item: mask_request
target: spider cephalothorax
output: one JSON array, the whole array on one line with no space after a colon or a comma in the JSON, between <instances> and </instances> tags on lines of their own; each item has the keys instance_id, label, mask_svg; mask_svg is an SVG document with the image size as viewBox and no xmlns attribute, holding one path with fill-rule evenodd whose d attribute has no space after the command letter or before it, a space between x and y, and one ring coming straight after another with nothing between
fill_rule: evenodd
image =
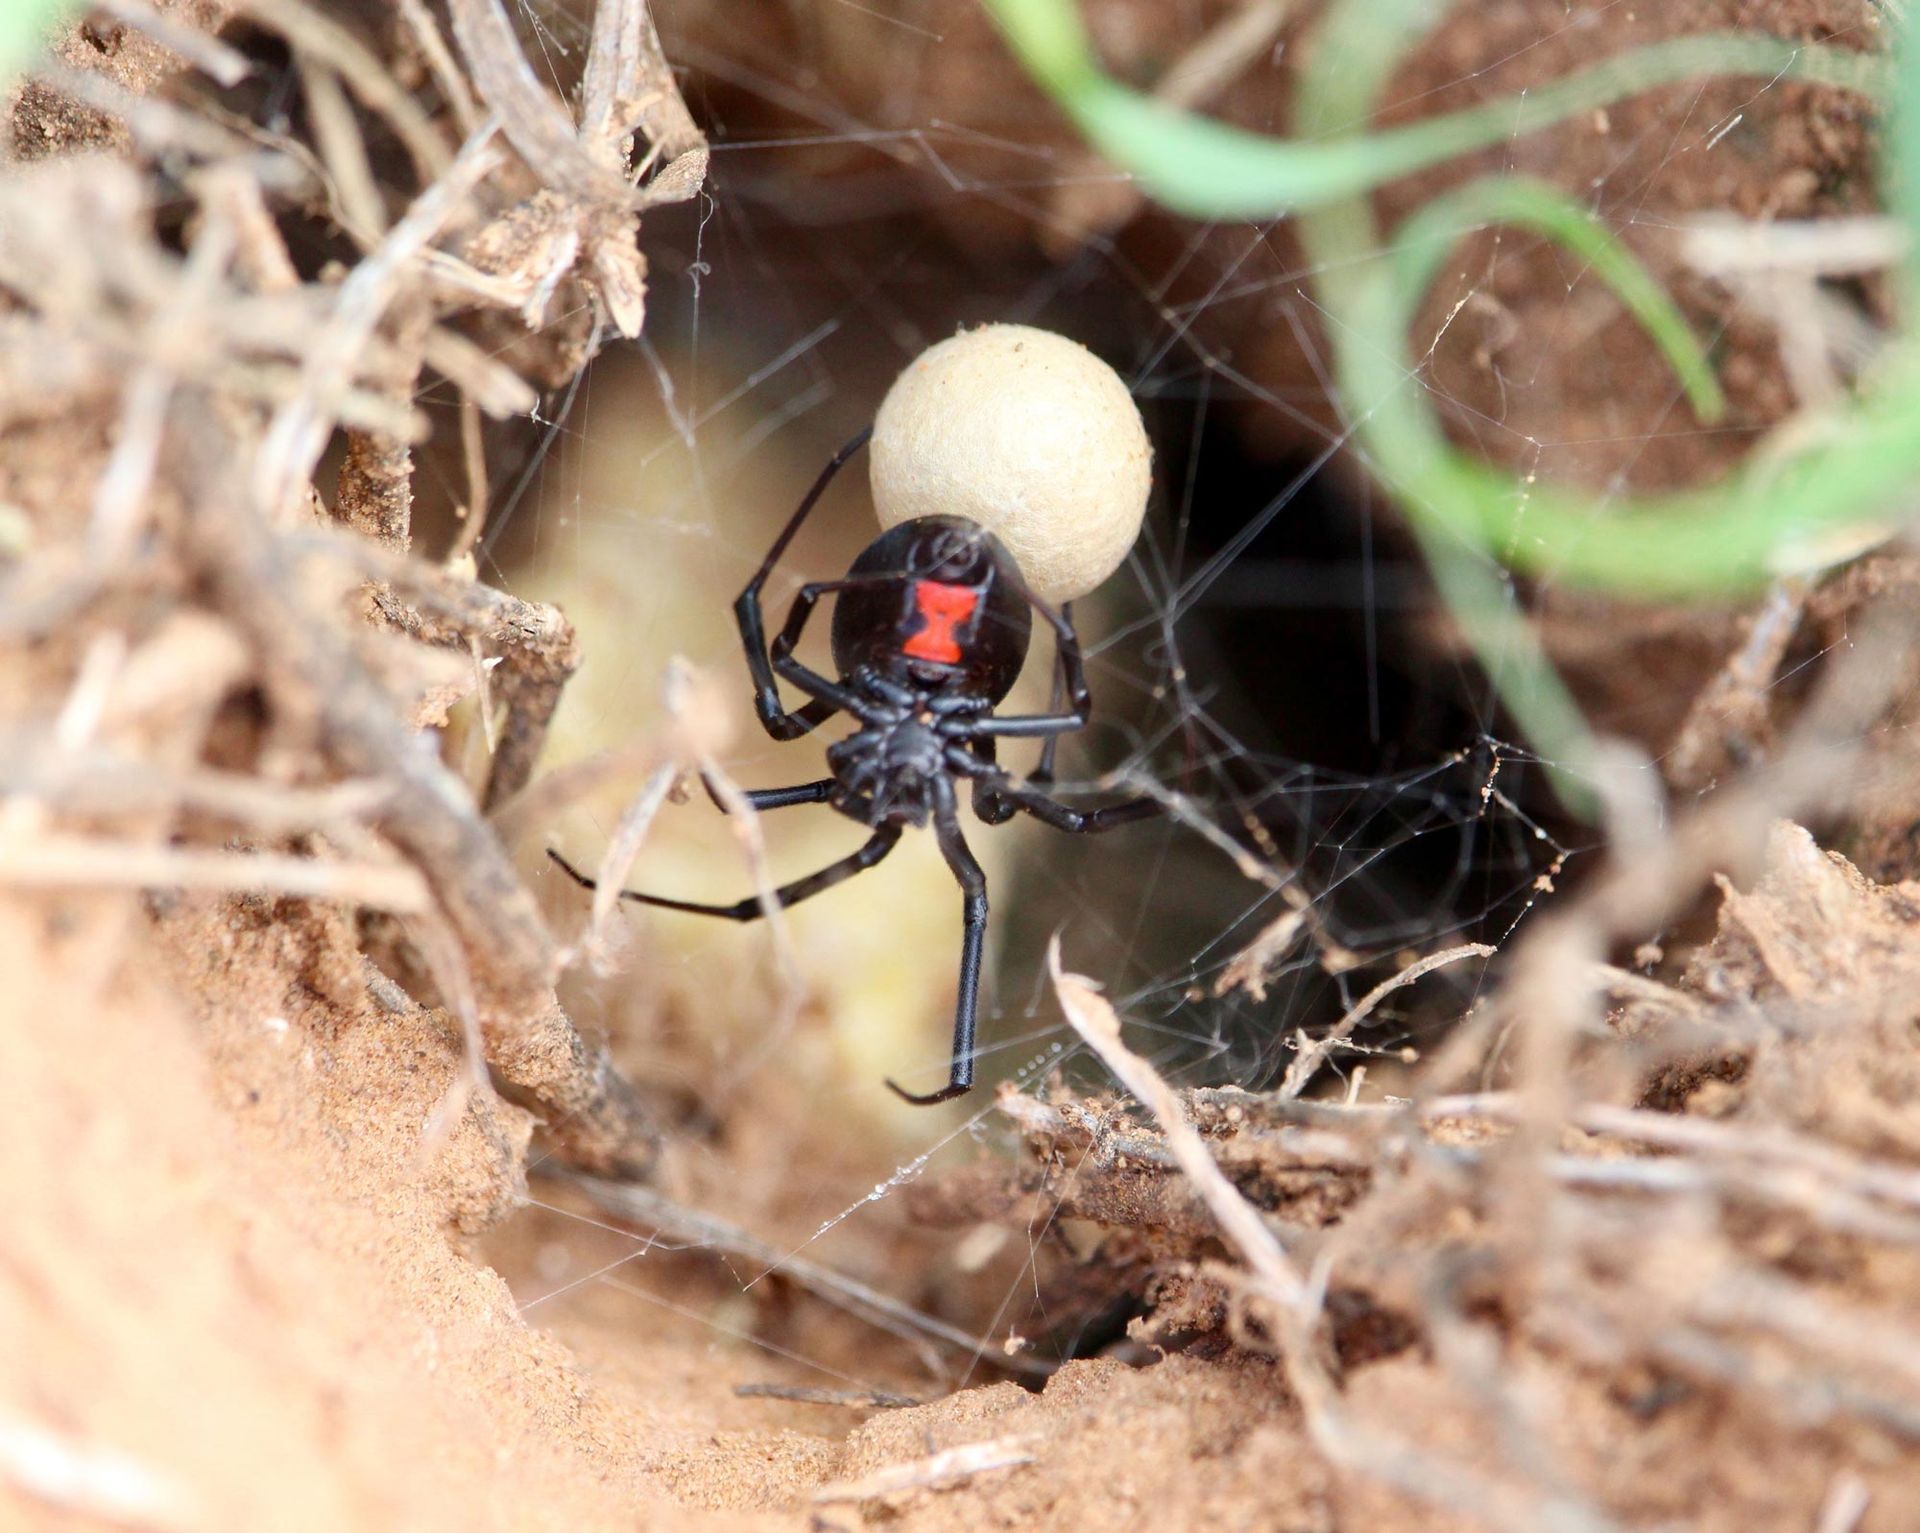
<instances>
[{"instance_id":1,"label":"spider cephalothorax","mask_svg":"<svg viewBox=\"0 0 1920 1533\"><path fill-rule=\"evenodd\" d=\"M1001 823L1020 810L1065 831L1096 832L1159 812L1158 799L1135 799L1081 812L1045 794L1058 737L1087 725L1091 707L1079 644L1067 609L1054 610L1033 597L1007 549L980 525L956 516L925 516L897 525L866 547L843 579L803 585L773 643L767 643L760 596L766 579L839 468L868 440L865 431L829 462L735 604L761 723L776 740L795 739L842 712L859 727L828 750L830 778L746 795L757 810L823 802L872 828L869 841L838 863L774 891L780 907L810 897L877 863L894 847L904 827L931 825L964 895L963 943L949 1083L923 1096L887 1083L900 1097L921 1104L946 1100L970 1089L974 1074L974 1039L987 910L986 878L960 831L955 780L971 781L973 810L986 823ZM1034 612L1055 632L1058 653L1054 712L1003 717L992 711L1010 692L1026 658ZM794 653L815 606L828 594L836 596L831 645L838 677L826 677L798 661ZM623 899L745 921L765 913L757 896L721 907L623 890ZM1045 739L1040 765L1031 778L1020 778L997 765L995 747L1000 737ZM779 696L782 679L808 696L809 701L790 713ZM567 873L590 888L593 883L553 853Z\"/></svg>"},{"instance_id":2,"label":"spider cephalothorax","mask_svg":"<svg viewBox=\"0 0 1920 1533\"><path fill-rule=\"evenodd\" d=\"M849 678L849 689L867 705L860 730L829 748L826 757L837 787L828 802L871 825L926 825L937 807L936 782L954 771L947 752L966 747L971 721L986 711L978 698L943 687L937 690L901 684L865 667Z\"/></svg>"}]
</instances>

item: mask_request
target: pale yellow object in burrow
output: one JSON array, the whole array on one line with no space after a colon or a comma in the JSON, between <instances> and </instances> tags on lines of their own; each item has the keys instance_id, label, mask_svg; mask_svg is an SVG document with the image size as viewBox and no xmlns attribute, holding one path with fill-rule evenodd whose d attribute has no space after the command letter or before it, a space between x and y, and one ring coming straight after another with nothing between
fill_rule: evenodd
<instances>
[{"instance_id":1,"label":"pale yellow object in burrow","mask_svg":"<svg viewBox=\"0 0 1920 1533\"><path fill-rule=\"evenodd\" d=\"M825 747L849 731L841 718L797 742L774 743L760 730L730 605L833 447L815 435L787 450L739 443L753 417L724 415L700 426L692 455L662 416L652 376L614 357L597 364L589 408L575 419L569 454L545 473L538 507L541 549L511 580L516 593L559 604L579 630L586 662L566 690L543 763L548 768L607 749L666 737L662 679L671 657L684 654L711 675L735 712L734 744L724 766L744 787L787 785L826 777ZM631 986L617 979L596 989L609 1014L580 1020L641 1039L663 1006L691 1019L712 1050L711 1078L725 1087L747 1069L817 1070L819 1099L925 1130L926 1112L903 1106L881 1084L888 1075L919 1091L944 1084L961 934L961 895L930 833L909 830L887 862L785 913L810 1003L790 1040L768 1035L783 999L767 925L632 907ZM727 819L695 788L688 802L663 807L628 880L630 887L690 900L731 902L752 892L751 874ZM801 579L838 577L877 529L857 471L818 510L768 589L769 624L777 628ZM547 889L547 906L563 936L579 931L590 898L543 861L547 844L590 871L639 779L575 806L522 850L524 868ZM825 806L799 806L760 816L776 882L803 876L854 850L867 830ZM1001 902L989 938L988 999L1013 850L1035 830L1027 820L986 828L968 818L968 838ZM1009 709L1043 706L1053 650L1040 636ZM825 671L828 612L821 611L802 654ZM814 1016L826 1018L833 1047L819 1049Z\"/></svg>"}]
</instances>

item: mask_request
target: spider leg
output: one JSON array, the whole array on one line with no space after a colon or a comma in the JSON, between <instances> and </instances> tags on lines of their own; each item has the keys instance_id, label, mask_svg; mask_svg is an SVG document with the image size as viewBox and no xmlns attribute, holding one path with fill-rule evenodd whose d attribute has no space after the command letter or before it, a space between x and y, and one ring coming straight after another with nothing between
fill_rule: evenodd
<instances>
[{"instance_id":1,"label":"spider leg","mask_svg":"<svg viewBox=\"0 0 1920 1533\"><path fill-rule=\"evenodd\" d=\"M1015 805L995 793L990 779L998 772L996 742L991 736L984 736L970 742L972 752L962 748L950 749L946 756L952 769L973 779L971 806L977 818L987 825L998 825L1010 820L1017 811Z\"/></svg>"},{"instance_id":2,"label":"spider leg","mask_svg":"<svg viewBox=\"0 0 1920 1533\"><path fill-rule=\"evenodd\" d=\"M901 835L898 826L881 826L859 849L817 872L773 890L773 903L782 909L820 893L877 864L892 850ZM729 905L709 904L679 900L622 889L619 898L652 906L746 922L762 917L765 913L759 895L751 896ZM547 855L566 873L584 888L595 889L596 881L583 874L550 848Z\"/></svg>"},{"instance_id":3,"label":"spider leg","mask_svg":"<svg viewBox=\"0 0 1920 1533\"><path fill-rule=\"evenodd\" d=\"M957 769L976 778L972 792L972 809L985 824L1001 824L1012 818L1017 806L995 794L993 784L980 773L962 765ZM1025 780L1031 785L1046 786L1053 782L1056 753L1063 731L1046 733L1038 764ZM1056 655L1049 711L1057 716L1064 705L1068 684L1064 656ZM973 759L997 766L996 740L991 734L977 734L971 742L977 752ZM1071 625L1071 606L1063 602L1060 615Z\"/></svg>"},{"instance_id":4,"label":"spider leg","mask_svg":"<svg viewBox=\"0 0 1920 1533\"><path fill-rule=\"evenodd\" d=\"M735 602L734 611L754 688L755 708L762 725L773 738L784 741L804 735L845 704L837 698L809 688L816 700L790 713L783 707L766 639L761 594L770 573L841 467L865 445L872 432L868 427L843 446L827 464L773 544L763 562Z\"/></svg>"},{"instance_id":5,"label":"spider leg","mask_svg":"<svg viewBox=\"0 0 1920 1533\"><path fill-rule=\"evenodd\" d=\"M807 623L823 594L899 583L903 577L895 572L848 577L805 584L798 592L782 629L767 649L771 671L817 699L862 718L867 714L861 698L843 683L828 679L792 657Z\"/></svg>"},{"instance_id":6,"label":"spider leg","mask_svg":"<svg viewBox=\"0 0 1920 1533\"><path fill-rule=\"evenodd\" d=\"M836 784L834 779L828 778L813 782L789 787L754 790L743 790L743 795L750 807L757 812L799 805L823 803L829 800ZM711 778L702 772L701 782L709 798L717 808L726 811L729 807L716 790Z\"/></svg>"},{"instance_id":7,"label":"spider leg","mask_svg":"<svg viewBox=\"0 0 1920 1533\"><path fill-rule=\"evenodd\" d=\"M884 1084L910 1105L934 1105L966 1093L973 1084L978 995L988 911L986 875L965 842L956 814L952 788L942 780L935 812L934 829L940 848L963 891L963 939L952 1043L950 1077L946 1087L927 1094L911 1093L889 1078Z\"/></svg>"},{"instance_id":8,"label":"spider leg","mask_svg":"<svg viewBox=\"0 0 1920 1533\"><path fill-rule=\"evenodd\" d=\"M983 717L971 723L970 732L976 736L1025 737L1050 737L1085 728L1093 706L1085 676L1083 651L1070 617L1070 603L1057 610L1039 599L1016 573L1012 577L1031 608L1054 630L1056 641L1055 701L1046 714ZM1042 756L1041 770L1050 781L1053 745L1051 741ZM1063 692L1068 711L1063 711L1058 700Z\"/></svg>"},{"instance_id":9,"label":"spider leg","mask_svg":"<svg viewBox=\"0 0 1920 1533\"><path fill-rule=\"evenodd\" d=\"M1154 817L1164 812L1166 807L1160 799L1146 795L1087 810L1078 810L1053 798L1027 782L1022 782L1004 771L993 769L991 775L979 774L976 780L976 795L985 792L1057 829L1073 833L1095 833Z\"/></svg>"},{"instance_id":10,"label":"spider leg","mask_svg":"<svg viewBox=\"0 0 1920 1533\"><path fill-rule=\"evenodd\" d=\"M1055 778L1055 759L1061 736L1057 733L1046 736L1038 763L1027 779L1030 784L1043 786L1051 784ZM1067 686L1064 656L1057 653L1049 705L1049 712L1059 713L1065 701ZM1072 627L1071 602L1062 602L1060 609L1061 618Z\"/></svg>"}]
</instances>

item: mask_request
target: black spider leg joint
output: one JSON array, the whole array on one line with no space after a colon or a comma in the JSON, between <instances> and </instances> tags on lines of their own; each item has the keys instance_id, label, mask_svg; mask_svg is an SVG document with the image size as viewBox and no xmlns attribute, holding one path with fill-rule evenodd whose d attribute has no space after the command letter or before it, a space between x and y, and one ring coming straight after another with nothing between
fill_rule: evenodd
<instances>
[{"instance_id":1,"label":"black spider leg joint","mask_svg":"<svg viewBox=\"0 0 1920 1533\"><path fill-rule=\"evenodd\" d=\"M906 1103L918 1106L936 1105L965 1094L974 1084L978 1002L988 916L987 876L961 834L952 785L943 778L938 782L934 827L938 844L963 893L963 938L948 1082L944 1088L925 1094L911 1092L892 1079L886 1078L884 1084Z\"/></svg>"},{"instance_id":2,"label":"black spider leg joint","mask_svg":"<svg viewBox=\"0 0 1920 1533\"><path fill-rule=\"evenodd\" d=\"M814 896L877 864L893 849L901 833L898 827L882 826L857 850L817 872L770 891L770 904L782 909ZM765 916L767 907L758 893L731 904L714 904L681 900L622 889L620 899L655 907L746 922ZM595 890L598 884L550 847L548 857L584 889ZM786 799L786 802L820 802L819 798ZM775 794L788 794L802 790L768 790ZM758 807L780 807L773 804Z\"/></svg>"},{"instance_id":3,"label":"black spider leg joint","mask_svg":"<svg viewBox=\"0 0 1920 1533\"><path fill-rule=\"evenodd\" d=\"M789 713L781 702L773 662L768 650L761 601L762 588L795 536L840 469L867 444L873 432L870 425L839 449L817 477L741 594L736 598L733 609L742 640L753 685L756 712L764 728L776 741L790 741L806 734L844 707L844 703L817 694L798 710Z\"/></svg>"}]
</instances>

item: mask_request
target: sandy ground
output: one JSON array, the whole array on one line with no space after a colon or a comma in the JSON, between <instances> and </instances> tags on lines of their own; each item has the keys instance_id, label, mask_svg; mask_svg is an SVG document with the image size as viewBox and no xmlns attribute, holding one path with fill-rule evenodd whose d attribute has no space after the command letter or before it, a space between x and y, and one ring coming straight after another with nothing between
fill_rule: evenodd
<instances>
[{"instance_id":1,"label":"sandy ground","mask_svg":"<svg viewBox=\"0 0 1920 1533\"><path fill-rule=\"evenodd\" d=\"M1141 1367L1113 1359L1070 1363L1037 1392L1013 1382L978 1385L918 1407L872 1411L736 1397L733 1386L814 1378L724 1334L721 1302L739 1292L702 1259L648 1271L645 1305L618 1284L584 1283L528 1318L461 1228L486 1224L513 1195L529 1123L513 1108L441 1112L461 1073L454 1038L438 1016L376 999L343 917L296 901L9 900L0 929L8 977L0 1069L9 1084L0 1178L7 1191L0 1432L0 1506L10 1526L181 1529L391 1527L1020 1527L1086 1521L1124 1529L1214 1525L1269 1529L1469 1527L1319 1452L1272 1360L1211 1345ZM1840 1484L1870 1488L1866 1529L1903 1528L1920 1492L1916 1459L1878 1429L1737 1408L1711 1389L1665 1384L1631 1359L1577 1358L1537 1326L1515 1325L1507 1363L1514 1389L1559 1402L1542 1425L1565 1473L1594 1487L1631 1522L1731 1529L1801 1528ZM1859 1003L1862 974L1878 983L1913 971L1915 889L1881 894L1796 835L1777 842L1768 880L1736 900L1688 989L1727 1005L1784 987L1805 1002ZM1823 1125L1838 1145L1902 1155L1917 1141L1908 1079L1916 1058L1831 1034L1817 1043L1821 1098L1808 1100L1805 1061L1777 1055L1740 1090L1755 1120ZM1498 1425L1463 1408L1447 1359L1401 1337L1347 1372L1347 1405L1468 1466L1499 1461ZM1904 1307L1911 1256L1842 1234L1814 1237L1790 1220L1748 1234L1782 1271L1816 1266L1819 1291L1862 1317ZM529 1289L553 1289L602 1260L591 1233L538 1209L511 1216L489 1249ZM819 1306L796 1322L805 1365L840 1354L884 1374L887 1357ZM1414 1245L1466 1214L1426 1209ZM1722 1117L1734 1106L1701 1081L1695 1110ZM1354 1220L1391 1218L1377 1197ZM572 1269L542 1261L558 1240ZM605 1233L611 1261L634 1247Z\"/></svg>"}]
</instances>

